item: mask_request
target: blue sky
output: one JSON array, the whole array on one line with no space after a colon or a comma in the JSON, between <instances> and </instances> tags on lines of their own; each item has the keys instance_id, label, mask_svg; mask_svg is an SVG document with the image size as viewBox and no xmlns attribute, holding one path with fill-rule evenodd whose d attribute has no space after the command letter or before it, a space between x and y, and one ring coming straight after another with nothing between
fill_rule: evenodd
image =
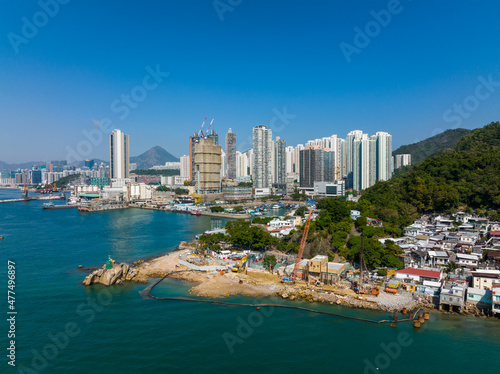
<instances>
[{"instance_id":1,"label":"blue sky","mask_svg":"<svg viewBox=\"0 0 500 374\"><path fill-rule=\"evenodd\" d=\"M205 116L215 119L213 127L222 139L228 128L237 133L238 150L250 148L251 128L258 124L272 124L275 133L291 145L334 134L344 137L350 130L359 129L372 134L378 130L392 133L394 147L424 139L448 128L475 128L500 119L500 51L498 47L500 2L494 1L395 1L301 1L217 0L220 7L231 9L219 14L212 1L89 1L65 0L55 9L52 0L45 0L54 15L43 16L39 2L10 2L3 0L0 6L0 160L9 163L67 158L71 151L82 158L108 158L108 127L118 128L130 135L131 155L138 155L153 146L160 145L178 157L188 152L188 136L198 130ZM118 110L122 96L134 92L139 100L127 113ZM148 67L170 73L156 81L147 78L148 90L143 88L143 80L148 73ZM368 34L369 42L355 44L356 29ZM357 49L347 60L340 43ZM283 121L277 116L285 107L289 117ZM26 21L34 24L36 35L25 25ZM93 144L88 141L85 132L94 134ZM387 16L376 22L374 12ZM102 119L110 120L102 127Z\"/></svg>"}]
</instances>

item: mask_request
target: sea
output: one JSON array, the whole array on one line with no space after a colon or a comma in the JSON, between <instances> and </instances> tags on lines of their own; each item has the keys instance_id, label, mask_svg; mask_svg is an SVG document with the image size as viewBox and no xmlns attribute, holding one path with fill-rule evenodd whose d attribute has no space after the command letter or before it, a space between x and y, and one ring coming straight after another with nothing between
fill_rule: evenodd
<instances>
[{"instance_id":1,"label":"sea","mask_svg":"<svg viewBox=\"0 0 500 374\"><path fill-rule=\"evenodd\" d=\"M500 319L469 317L432 312L429 320L418 330L408 323L401 323L394 327L291 309L272 307L261 308L217 305L193 302L143 299L140 293L147 285L130 283L107 287L96 285L84 288L81 283L87 274L77 267L99 267L111 256L115 261L127 263L172 252L180 241L188 241L212 227L215 218L133 208L103 212L81 213L75 209L43 210L41 201L0 203L0 258L1 312L4 317L0 334L3 353L0 364L0 373L107 373L388 373L482 373L498 373L500 365ZM378 320L392 318L388 313L304 302L292 304L356 317ZM176 280L167 280L154 289L155 296L186 296L192 284ZM251 303L287 303L277 298L256 298L233 296L223 301ZM15 302L8 303L8 262L15 273ZM20 198L20 190L0 190L0 199Z\"/></svg>"}]
</instances>

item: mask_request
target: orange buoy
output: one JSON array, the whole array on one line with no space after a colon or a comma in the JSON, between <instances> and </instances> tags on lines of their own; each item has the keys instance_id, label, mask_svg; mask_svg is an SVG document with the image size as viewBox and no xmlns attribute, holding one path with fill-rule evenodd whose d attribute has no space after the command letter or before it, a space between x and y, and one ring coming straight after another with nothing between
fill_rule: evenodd
<instances>
[{"instance_id":1,"label":"orange buoy","mask_svg":"<svg viewBox=\"0 0 500 374\"><path fill-rule=\"evenodd\" d=\"M417 320L415 320L413 324L414 328L420 328L420 322Z\"/></svg>"},{"instance_id":2,"label":"orange buoy","mask_svg":"<svg viewBox=\"0 0 500 374\"><path fill-rule=\"evenodd\" d=\"M420 314L418 320L420 323L424 323L425 321L424 317L421 315Z\"/></svg>"},{"instance_id":3,"label":"orange buoy","mask_svg":"<svg viewBox=\"0 0 500 374\"><path fill-rule=\"evenodd\" d=\"M426 311L423 315L423 316L425 320L429 320L430 316L431 315L427 312Z\"/></svg>"},{"instance_id":4,"label":"orange buoy","mask_svg":"<svg viewBox=\"0 0 500 374\"><path fill-rule=\"evenodd\" d=\"M260 310L260 307L255 308L258 310Z\"/></svg>"}]
</instances>

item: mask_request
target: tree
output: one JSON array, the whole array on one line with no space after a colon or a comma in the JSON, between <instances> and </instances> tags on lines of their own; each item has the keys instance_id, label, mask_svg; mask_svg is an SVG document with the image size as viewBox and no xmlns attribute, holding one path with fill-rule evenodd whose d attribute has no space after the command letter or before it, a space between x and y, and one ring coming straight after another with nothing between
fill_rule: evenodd
<instances>
[{"instance_id":1,"label":"tree","mask_svg":"<svg viewBox=\"0 0 500 374\"><path fill-rule=\"evenodd\" d=\"M305 194L300 194L298 188L295 188L294 192L291 196L292 199L298 201L303 200L307 197L306 196Z\"/></svg>"},{"instance_id":2,"label":"tree","mask_svg":"<svg viewBox=\"0 0 500 374\"><path fill-rule=\"evenodd\" d=\"M175 192L176 195L185 195L189 194L189 190L187 189L179 188L175 188L174 192Z\"/></svg>"},{"instance_id":3,"label":"tree","mask_svg":"<svg viewBox=\"0 0 500 374\"><path fill-rule=\"evenodd\" d=\"M448 271L451 272L452 272L458 268L458 266L455 262L451 261L448 264Z\"/></svg>"},{"instance_id":4,"label":"tree","mask_svg":"<svg viewBox=\"0 0 500 374\"><path fill-rule=\"evenodd\" d=\"M299 216L304 217L305 213L308 212L308 208L306 206L302 206L298 208L297 208L295 212L295 215Z\"/></svg>"},{"instance_id":5,"label":"tree","mask_svg":"<svg viewBox=\"0 0 500 374\"><path fill-rule=\"evenodd\" d=\"M275 256L273 255L268 255L264 257L263 262L264 267L271 271L273 270L277 263L277 260Z\"/></svg>"},{"instance_id":6,"label":"tree","mask_svg":"<svg viewBox=\"0 0 500 374\"><path fill-rule=\"evenodd\" d=\"M363 216L361 216L357 218L355 222L355 226L357 229L361 227L366 227L367 223L367 218Z\"/></svg>"},{"instance_id":7,"label":"tree","mask_svg":"<svg viewBox=\"0 0 500 374\"><path fill-rule=\"evenodd\" d=\"M217 206L213 207L210 207L211 212L224 212L224 208Z\"/></svg>"},{"instance_id":8,"label":"tree","mask_svg":"<svg viewBox=\"0 0 500 374\"><path fill-rule=\"evenodd\" d=\"M242 219L228 222L226 225L226 231L229 236L229 239L231 243L241 248L262 251L267 247L275 242L273 237L265 230L256 226L251 226L250 222Z\"/></svg>"},{"instance_id":9,"label":"tree","mask_svg":"<svg viewBox=\"0 0 500 374\"><path fill-rule=\"evenodd\" d=\"M202 249L204 250L208 249L214 251L218 251L221 249L220 244L220 242L224 240L225 236L223 233L215 233L217 234L207 235L202 235L199 239L199 243Z\"/></svg>"},{"instance_id":10,"label":"tree","mask_svg":"<svg viewBox=\"0 0 500 374\"><path fill-rule=\"evenodd\" d=\"M316 204L317 208L324 210L329 214L333 222L340 222L345 218L350 217L350 212L348 208L345 200L338 198L327 198L320 201Z\"/></svg>"}]
</instances>

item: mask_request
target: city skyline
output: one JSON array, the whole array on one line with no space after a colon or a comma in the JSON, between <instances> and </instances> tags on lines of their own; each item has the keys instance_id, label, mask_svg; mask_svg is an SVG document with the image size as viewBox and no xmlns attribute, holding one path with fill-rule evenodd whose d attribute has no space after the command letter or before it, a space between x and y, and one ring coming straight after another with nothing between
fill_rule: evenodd
<instances>
[{"instance_id":1,"label":"city skyline","mask_svg":"<svg viewBox=\"0 0 500 374\"><path fill-rule=\"evenodd\" d=\"M305 128L309 138L348 133L353 128L368 133L383 131L393 134L393 148L421 140L450 128L476 128L498 119L500 72L498 66L500 51L492 47L500 30L494 16L500 8L498 3L458 4L447 2L432 3L401 1L384 22L379 15L388 13L388 1L376 1L351 3L318 1L313 8L304 2L243 2L221 18L211 1L188 4L177 2L162 3L149 1L142 3L123 3L118 10L111 2L103 2L97 12L77 2L61 3L45 24L29 34L27 30L35 14L43 10L38 3L13 3L0 15L2 87L16 88L2 94L0 108L0 123L7 134L0 139L0 160L9 163L68 159L71 150L83 160L89 158L106 159L108 137L114 128L120 128L135 139L129 151L135 156L158 144L178 157L186 153L182 139L197 131L206 114L215 119L212 128L221 135L231 128L239 136L240 152L251 148L252 128L260 123L268 126L289 144L303 144ZM88 29L84 19L93 19L95 27ZM82 144L85 140L91 144L91 153ZM379 19L374 31L365 31Z\"/></svg>"}]
</instances>

